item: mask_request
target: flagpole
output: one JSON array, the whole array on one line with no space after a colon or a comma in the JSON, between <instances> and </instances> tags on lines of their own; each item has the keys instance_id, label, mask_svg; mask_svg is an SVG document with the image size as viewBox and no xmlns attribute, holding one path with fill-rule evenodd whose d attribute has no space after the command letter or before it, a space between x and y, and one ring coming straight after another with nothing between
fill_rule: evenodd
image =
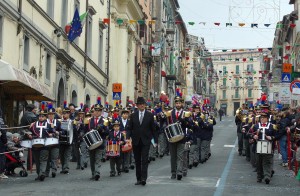
<instances>
[{"instance_id":1,"label":"flagpole","mask_svg":"<svg viewBox=\"0 0 300 196\"><path fill-rule=\"evenodd\" d=\"M84 79L83 86L85 89L86 85L86 79L87 63L87 39L88 33L87 35L88 27L88 14L89 16L88 9L88 0L86 0L86 8L87 16L85 18L86 21L84 22L86 23L85 28L85 44L84 53L85 51L84 60Z\"/></svg>"}]
</instances>

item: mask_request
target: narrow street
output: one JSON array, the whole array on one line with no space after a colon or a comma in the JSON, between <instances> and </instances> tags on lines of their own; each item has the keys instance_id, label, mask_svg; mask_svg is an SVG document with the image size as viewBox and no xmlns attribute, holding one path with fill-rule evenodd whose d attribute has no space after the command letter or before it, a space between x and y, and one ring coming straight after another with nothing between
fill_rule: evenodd
<instances>
[{"instance_id":1,"label":"narrow street","mask_svg":"<svg viewBox=\"0 0 300 196\"><path fill-rule=\"evenodd\" d=\"M69 175L58 174L56 178L46 178L44 182L34 181L36 174L34 173L25 178L17 177L10 177L9 179L0 181L1 195L50 195L64 195L68 196L83 195L117 195L148 196L164 194L164 196L187 195L215 196L224 195L284 195L299 195L300 193L297 182L291 172L279 165L278 154L273 155L275 156L274 167L276 172L269 185L256 182L256 174L250 164L243 156L238 156L237 149L234 147L236 138L236 128L232 117L226 118L215 126L214 137L211 145L212 152L212 156L206 164L201 164L196 168L189 170L188 176L179 181L170 179L170 169L169 156L158 159L149 165L149 176L145 187L134 185L135 181L135 171L131 170L129 174L124 173L119 177L109 177L109 166L108 162L103 163L101 170L101 177L99 182L89 181L90 173L89 167L83 171L79 170L75 170L75 163L71 163L71 169Z\"/></svg>"}]
</instances>

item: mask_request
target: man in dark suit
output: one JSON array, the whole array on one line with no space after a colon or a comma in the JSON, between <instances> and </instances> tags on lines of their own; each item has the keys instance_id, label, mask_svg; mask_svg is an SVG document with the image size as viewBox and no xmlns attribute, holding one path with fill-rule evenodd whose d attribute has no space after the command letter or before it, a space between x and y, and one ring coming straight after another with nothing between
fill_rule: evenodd
<instances>
[{"instance_id":1,"label":"man in dark suit","mask_svg":"<svg viewBox=\"0 0 300 196\"><path fill-rule=\"evenodd\" d=\"M144 97L137 97L137 104L138 110L132 114L131 113L128 130L127 139L132 138L133 151L135 160L136 168L136 175L137 181L134 185L144 185L146 184L148 169L148 160L149 152L151 141L151 139L154 139L156 145L157 143L157 135L155 131L154 117L151 112L145 110L146 103Z\"/></svg>"}]
</instances>

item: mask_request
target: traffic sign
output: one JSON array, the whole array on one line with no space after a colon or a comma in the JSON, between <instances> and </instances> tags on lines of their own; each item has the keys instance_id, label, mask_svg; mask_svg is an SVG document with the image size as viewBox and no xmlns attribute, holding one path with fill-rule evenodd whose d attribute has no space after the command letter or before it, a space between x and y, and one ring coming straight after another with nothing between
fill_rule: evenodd
<instances>
[{"instance_id":1,"label":"traffic sign","mask_svg":"<svg viewBox=\"0 0 300 196\"><path fill-rule=\"evenodd\" d=\"M300 88L300 80L295 80L291 82L290 87L290 91L293 92L293 88Z\"/></svg>"},{"instance_id":2,"label":"traffic sign","mask_svg":"<svg viewBox=\"0 0 300 196\"><path fill-rule=\"evenodd\" d=\"M113 100L121 100L121 92L113 92Z\"/></svg>"},{"instance_id":3,"label":"traffic sign","mask_svg":"<svg viewBox=\"0 0 300 196\"><path fill-rule=\"evenodd\" d=\"M282 72L287 73L291 73L292 71L292 64L288 63L284 63L282 67Z\"/></svg>"},{"instance_id":4,"label":"traffic sign","mask_svg":"<svg viewBox=\"0 0 300 196\"><path fill-rule=\"evenodd\" d=\"M291 74L289 73L282 73L282 82L285 83L290 83L291 81Z\"/></svg>"},{"instance_id":5,"label":"traffic sign","mask_svg":"<svg viewBox=\"0 0 300 196\"><path fill-rule=\"evenodd\" d=\"M113 88L112 92L122 92L122 83L113 83L112 86L113 84Z\"/></svg>"}]
</instances>

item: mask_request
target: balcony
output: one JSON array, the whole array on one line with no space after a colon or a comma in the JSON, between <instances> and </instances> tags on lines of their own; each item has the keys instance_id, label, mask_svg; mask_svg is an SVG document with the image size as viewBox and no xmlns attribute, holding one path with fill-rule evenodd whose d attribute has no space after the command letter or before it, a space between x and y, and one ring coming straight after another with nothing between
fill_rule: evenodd
<instances>
[{"instance_id":1,"label":"balcony","mask_svg":"<svg viewBox=\"0 0 300 196\"><path fill-rule=\"evenodd\" d=\"M220 89L224 90L228 88L227 87L226 85L220 85Z\"/></svg>"},{"instance_id":2,"label":"balcony","mask_svg":"<svg viewBox=\"0 0 300 196\"><path fill-rule=\"evenodd\" d=\"M227 101L228 100L227 97L224 97L220 98L220 101Z\"/></svg>"},{"instance_id":3,"label":"balcony","mask_svg":"<svg viewBox=\"0 0 300 196\"><path fill-rule=\"evenodd\" d=\"M241 99L241 96L240 95L236 96L232 95L232 100L237 100Z\"/></svg>"}]
</instances>

